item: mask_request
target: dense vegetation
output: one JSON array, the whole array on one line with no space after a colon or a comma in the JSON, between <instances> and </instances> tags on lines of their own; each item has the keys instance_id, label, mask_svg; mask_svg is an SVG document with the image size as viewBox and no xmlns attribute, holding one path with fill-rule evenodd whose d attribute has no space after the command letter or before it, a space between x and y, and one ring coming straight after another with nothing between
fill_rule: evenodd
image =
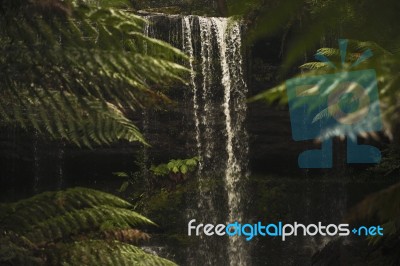
<instances>
[{"instance_id":1,"label":"dense vegetation","mask_svg":"<svg viewBox=\"0 0 400 266\"><path fill-rule=\"evenodd\" d=\"M138 129L126 115L154 104L161 105L169 101L163 93L166 86L172 82L182 82L186 69L175 62L177 58L186 58L181 52L165 43L144 36L144 20L133 14L130 10L90 5L90 1L54 1L2 1L0 8L1 17L0 21L1 65L0 118L4 125L15 123L29 131L37 131L55 139L63 139L81 145L108 144L117 140L138 141L146 143Z\"/></svg>"},{"instance_id":2,"label":"dense vegetation","mask_svg":"<svg viewBox=\"0 0 400 266\"><path fill-rule=\"evenodd\" d=\"M90 148L119 141L137 142L145 145L149 144L131 118L147 108L161 109L171 102L166 93L169 87L186 83L189 71L184 66L187 57L179 50L164 42L149 37L144 34L146 21L135 13L135 9L156 12L218 16L238 15L248 25L247 44L249 49L258 42L271 39L278 43L279 66L273 68L261 61L253 62L256 70L267 69L271 87L252 97L251 101L263 100L272 105L287 105L285 82L288 78L337 73L325 64L311 59L315 52L340 66L342 60L336 39L350 39L346 59L339 71L375 69L377 76L384 131L363 136L380 142L386 150L381 164L368 170L368 174L397 177L400 172L400 124L399 120L400 26L397 20L400 3L394 0L387 1L305 0L264 1L218 0L209 5L202 1L159 1L21 0L3 0L0 4L0 127L15 126L24 130L27 135L40 135L49 140L63 141ZM174 265L174 263L147 253L133 244L148 239L149 235L137 228L155 225L149 219L133 211L133 205L114 196L90 189L78 188L64 191L44 193L19 202L0 205L0 263L15 265L98 265L99 260L104 265ZM173 209L182 208L186 198L191 198L195 184L191 179L201 158L195 157L151 166L141 165L138 172L116 174L126 179L119 192L131 193L128 197L136 206L156 215L157 221L174 220ZM371 247L362 247L359 260L364 261L373 255L376 259L371 263L399 264L400 204L398 184L369 197L349 212L349 221L356 223L382 223L386 229L384 237L371 242ZM258 196L261 203L265 199L279 205L284 192L278 189ZM316 263L324 263L336 241L330 244L315 257ZM354 67L363 52L369 50L374 56Z\"/></svg>"},{"instance_id":3,"label":"dense vegetation","mask_svg":"<svg viewBox=\"0 0 400 266\"><path fill-rule=\"evenodd\" d=\"M150 238L147 234L137 229L146 225L155 225L152 221L131 210L131 204L119 198L109 194L90 189L80 188L76 188L63 191L42 193L31 198L12 203L0 205L0 229L2 233L0 240L0 263L8 265L100 265L152 265L176 265L169 261L147 253L132 244Z\"/></svg>"},{"instance_id":4,"label":"dense vegetation","mask_svg":"<svg viewBox=\"0 0 400 266\"><path fill-rule=\"evenodd\" d=\"M105 1L100 4L90 1L54 1L2 1L0 8L1 77L0 86L0 122L3 127L18 125L29 135L39 134L45 138L90 147L95 145L108 144L121 140L132 142L136 141L148 145L136 126L129 117L149 106L161 107L171 101L163 94L171 83L183 83L188 70L176 62L183 62L186 58L180 51L165 43L148 37L144 34L145 20L133 13L128 2L122 5L120 1ZM114 196L90 189L77 188L65 191L48 192L14 203L0 205L0 264L15 265L100 265L176 265L169 261L147 253L132 244L150 237L137 227L156 224L132 210L131 204Z\"/></svg>"}]
</instances>

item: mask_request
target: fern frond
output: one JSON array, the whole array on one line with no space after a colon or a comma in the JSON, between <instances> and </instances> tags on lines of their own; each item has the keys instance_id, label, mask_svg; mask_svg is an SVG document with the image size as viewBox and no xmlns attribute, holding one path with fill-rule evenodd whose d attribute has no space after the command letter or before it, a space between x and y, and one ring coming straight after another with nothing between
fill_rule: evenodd
<instances>
[{"instance_id":1,"label":"fern frond","mask_svg":"<svg viewBox=\"0 0 400 266\"><path fill-rule=\"evenodd\" d=\"M145 20L128 11L87 5L82 5L82 1L73 1L70 14L62 17L48 14L40 14L40 8L32 12L19 2L11 13L12 0L6 0L0 9L4 16L0 16L0 88L0 120L7 123L16 122L22 127L28 129L35 128L39 133L46 134L55 139L64 139L79 145L107 144L119 140L146 142L137 128L126 116L126 112L133 112L148 106L168 103L168 99L160 88L167 87L176 82L182 83L189 70L177 63L188 58L182 52L168 44L148 37L143 34Z\"/></svg>"},{"instance_id":2,"label":"fern frond","mask_svg":"<svg viewBox=\"0 0 400 266\"><path fill-rule=\"evenodd\" d=\"M329 58L334 57L340 57L340 50L336 48L325 47L317 50L317 53L320 54L324 55Z\"/></svg>"},{"instance_id":3,"label":"fern frond","mask_svg":"<svg viewBox=\"0 0 400 266\"><path fill-rule=\"evenodd\" d=\"M147 218L129 209L131 205L123 200L106 193L84 188L77 188L64 191L43 193L32 198L9 204L1 204L0 209L1 213L0 228L0 265L7 265L107 265L176 265L172 262L147 253L141 249L126 243L131 243L149 239L149 235L133 227L155 224ZM33 211L28 209L33 207Z\"/></svg>"},{"instance_id":4,"label":"fern frond","mask_svg":"<svg viewBox=\"0 0 400 266\"><path fill-rule=\"evenodd\" d=\"M314 123L318 121L323 119L327 119L331 117L332 117L332 116L329 111L328 108L326 108L321 111L313 118L312 123Z\"/></svg>"},{"instance_id":5,"label":"fern frond","mask_svg":"<svg viewBox=\"0 0 400 266\"><path fill-rule=\"evenodd\" d=\"M56 248L47 250L50 265L79 265L96 266L100 264L105 266L108 265L112 266L125 265L162 266L173 266L177 264L165 259L147 253L137 247L116 241L102 241L90 240L92 241L75 242L71 244L60 245Z\"/></svg>"},{"instance_id":6,"label":"fern frond","mask_svg":"<svg viewBox=\"0 0 400 266\"><path fill-rule=\"evenodd\" d=\"M93 208L99 206L107 206L119 208L132 208L131 204L113 195L99 191L87 188L79 188L72 188L65 191L53 192L45 192L33 197L10 204L4 204L0 205L0 228L7 230L15 228L18 232L22 228L26 228L44 221L58 215L62 215L68 212L76 211L82 209Z\"/></svg>"},{"instance_id":7,"label":"fern frond","mask_svg":"<svg viewBox=\"0 0 400 266\"><path fill-rule=\"evenodd\" d=\"M148 224L155 225L153 222L141 215L133 211L114 207L104 206L98 206L96 207L69 212L65 214L51 218L39 223L34 224L20 231L22 228L9 228L18 233L23 233L31 242L43 244L64 238L65 237L78 234L84 232L100 230L104 223L109 223L118 228L128 228Z\"/></svg>"},{"instance_id":8,"label":"fern frond","mask_svg":"<svg viewBox=\"0 0 400 266\"><path fill-rule=\"evenodd\" d=\"M47 92L38 89L35 95L30 95L25 89L12 94L3 94L3 98L0 99L0 104L4 107L3 112L0 112L0 119L6 120L11 123L16 120L25 126L30 124L36 130L44 134L48 132L52 138L59 139L64 139L74 143L80 146L85 145L90 147L92 143L99 144L109 144L116 140L138 141L146 143L142 135L134 124L114 105L110 103L103 104L101 101L95 98L81 97L68 93L52 92ZM19 101L19 105L14 104ZM51 111L51 116L47 115Z\"/></svg>"},{"instance_id":9,"label":"fern frond","mask_svg":"<svg viewBox=\"0 0 400 266\"><path fill-rule=\"evenodd\" d=\"M14 234L10 234L8 235L4 235L0 236L0 263L2 266L5 261L9 263L4 265L30 265L34 266L39 265L43 265L42 259L35 256L33 251L37 249L33 245L28 247L22 237Z\"/></svg>"},{"instance_id":10,"label":"fern frond","mask_svg":"<svg viewBox=\"0 0 400 266\"><path fill-rule=\"evenodd\" d=\"M140 240L149 240L151 236L139 230L135 229L118 229L116 230L110 230L104 231L104 235L105 239L110 240L116 240L121 242L132 243L136 243Z\"/></svg>"},{"instance_id":11,"label":"fern frond","mask_svg":"<svg viewBox=\"0 0 400 266\"><path fill-rule=\"evenodd\" d=\"M399 108L398 97L398 89L400 82L400 56L380 46L374 42L362 42L354 40L350 40L348 44L344 68L341 66L339 49L333 48L320 48L317 53L323 54L334 62L337 67L336 72L325 64L320 62L310 62L303 64L300 68L306 71L297 75L293 78L315 77L319 75L331 74L338 72L354 71L366 69L374 69L376 73L376 79L378 83L379 103L381 111L384 129L385 134L392 140L399 117L398 112ZM274 103L287 104L287 96L285 86L285 82L273 88L264 91L250 98L250 102L260 100L264 100L270 103ZM346 134L350 132L345 132L346 128L339 124L326 130L318 137L325 139L341 133ZM359 59L363 52L370 48L374 55L371 59L349 69L349 67ZM314 118L314 122L327 117L327 111L323 110ZM380 137L374 132L368 132L363 135L377 139ZM365 127L372 125L378 121L374 120L369 120L365 122ZM311 104L314 108L318 107L318 102L312 102ZM329 91L324 92L329 94ZM353 131L357 132L358 129Z\"/></svg>"},{"instance_id":12,"label":"fern frond","mask_svg":"<svg viewBox=\"0 0 400 266\"><path fill-rule=\"evenodd\" d=\"M309 62L300 66L301 69L312 70L329 69L329 66L326 64L322 62Z\"/></svg>"},{"instance_id":13,"label":"fern frond","mask_svg":"<svg viewBox=\"0 0 400 266\"><path fill-rule=\"evenodd\" d=\"M363 41L353 40L349 40L348 47L351 50L357 52L362 52L368 49L371 49L373 52L375 56L389 55L393 55L393 53L392 53L375 42L371 41Z\"/></svg>"},{"instance_id":14,"label":"fern frond","mask_svg":"<svg viewBox=\"0 0 400 266\"><path fill-rule=\"evenodd\" d=\"M247 101L252 102L253 102L261 100L266 101L266 102L271 104L276 102L280 104L287 104L288 100L286 92L286 85L283 83L256 95L252 97Z\"/></svg>"}]
</instances>

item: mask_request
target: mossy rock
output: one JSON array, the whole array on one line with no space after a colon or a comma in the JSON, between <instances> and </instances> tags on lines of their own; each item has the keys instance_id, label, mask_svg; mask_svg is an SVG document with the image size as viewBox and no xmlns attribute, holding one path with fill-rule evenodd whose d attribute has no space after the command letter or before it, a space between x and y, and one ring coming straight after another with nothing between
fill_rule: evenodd
<instances>
[{"instance_id":1,"label":"mossy rock","mask_svg":"<svg viewBox=\"0 0 400 266\"><path fill-rule=\"evenodd\" d=\"M152 8L142 9L142 10L146 12L153 13L173 14L185 14L182 9L181 7L177 6L169 6L167 7Z\"/></svg>"}]
</instances>

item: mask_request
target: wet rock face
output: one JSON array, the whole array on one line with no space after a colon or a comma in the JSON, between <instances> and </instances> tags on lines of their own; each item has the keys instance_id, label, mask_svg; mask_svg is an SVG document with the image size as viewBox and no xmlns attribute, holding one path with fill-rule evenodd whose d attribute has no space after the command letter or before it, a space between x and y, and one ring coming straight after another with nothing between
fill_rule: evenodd
<instances>
[{"instance_id":1,"label":"wet rock face","mask_svg":"<svg viewBox=\"0 0 400 266\"><path fill-rule=\"evenodd\" d=\"M253 171L261 172L270 171L278 171L281 169L295 169L297 166L297 154L301 152L302 147L304 148L304 143L296 143L291 137L290 117L286 108L281 108L271 107L263 103L256 103L249 106L247 125L250 137L250 166Z\"/></svg>"},{"instance_id":2,"label":"wet rock face","mask_svg":"<svg viewBox=\"0 0 400 266\"><path fill-rule=\"evenodd\" d=\"M297 155L308 146L313 147L312 142L297 143L292 140L291 133L289 113L286 107L271 107L264 103L253 103L248 105L247 116L244 126L248 132L250 150L249 159L252 170L265 171L284 169L297 169ZM168 157L187 156L191 157L196 152L195 127L193 104L193 88L183 87L177 87L170 90L167 94L177 103L165 112L148 112L148 124L145 129L147 137L153 148L149 151L153 161L168 160ZM267 45L261 45L255 48L243 47L244 65L249 65L243 69L245 80L248 84L249 92L246 97L256 94L262 90L273 86L273 72L277 70L274 66L276 55L274 45L279 47L279 38L276 44L271 39ZM181 50L183 41L181 36L182 24L182 16L149 15L145 17L150 20L153 26L148 29L148 34L168 42ZM215 55L209 58L214 58L210 64L211 71L215 77L222 77L219 66L218 46L214 43L210 43L210 52L214 51ZM224 96L221 90L213 85L209 107L218 108ZM201 61L201 41L200 34L192 34L193 42L193 52L197 58L196 61L198 66ZM219 117L224 116L223 111L212 114L207 119L208 123L213 123L220 120ZM201 74L196 77L197 87L203 86L198 81L202 79L202 67L197 67L194 71ZM204 93L198 88L198 105L204 105ZM223 133L225 125L217 122L214 126ZM197 32L201 31L198 24L194 22L192 31ZM265 67L260 62L260 57L264 57ZM224 150L223 144L219 149ZM214 83L218 83L215 79Z\"/></svg>"}]
</instances>

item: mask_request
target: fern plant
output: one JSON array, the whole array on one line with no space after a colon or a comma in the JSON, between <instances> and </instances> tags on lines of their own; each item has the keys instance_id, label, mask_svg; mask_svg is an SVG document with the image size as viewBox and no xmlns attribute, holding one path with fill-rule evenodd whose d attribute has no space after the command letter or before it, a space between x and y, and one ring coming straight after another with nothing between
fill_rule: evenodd
<instances>
[{"instance_id":1,"label":"fern plant","mask_svg":"<svg viewBox=\"0 0 400 266\"><path fill-rule=\"evenodd\" d=\"M181 181L186 180L189 174L195 171L199 163L200 158L196 156L196 157L185 159L172 159L167 163L156 165L151 165L150 169L145 169L146 173L143 172L145 166L141 165L141 170L136 172L132 172L128 173L124 172L115 172L114 174L115 176L127 179L127 180L123 182L119 190L120 192L124 192L129 186L137 187L143 186L142 178L148 171L150 175L147 180L148 181L154 177L169 177L171 181L177 182ZM138 195L138 197L144 196L145 192L144 194Z\"/></svg>"},{"instance_id":2,"label":"fern plant","mask_svg":"<svg viewBox=\"0 0 400 266\"><path fill-rule=\"evenodd\" d=\"M400 59L399 54L392 53L377 44L373 42L363 42L355 40L349 40L348 52L346 58L346 63L340 71L351 71L367 69L372 69L376 70L377 76L380 107L382 114L385 132L388 137L398 143L400 141L399 120L399 104L397 100L399 94L398 90L399 82ZM261 93L253 97L250 101L264 100L270 103L278 102L280 104L286 104L288 102L285 83L282 83L277 86ZM321 62L308 62L300 66L302 72L296 76L301 77L311 77L320 75L333 73L338 70L331 68L328 64ZM317 49L317 54L328 58L336 65L341 65L340 58L340 50L336 48L325 48ZM368 49L372 50L374 56L356 67L347 69L358 60L363 51ZM314 122L329 117L328 109L332 106L327 106L314 118ZM337 127L330 128L330 131L340 133L342 129L339 124ZM375 133L371 132L369 136L378 137ZM317 107L319 103L315 102L313 106ZM328 135L320 137L324 138L331 137ZM366 122L374 123L374 121L368 121Z\"/></svg>"},{"instance_id":3,"label":"fern plant","mask_svg":"<svg viewBox=\"0 0 400 266\"><path fill-rule=\"evenodd\" d=\"M115 196L102 192L85 188L74 188L64 191L43 193L30 198L13 203L0 205L0 230L2 234L0 240L0 264L15 265L176 265L172 262L145 252L132 244L140 240L150 238L147 234L136 228L155 224L145 217L131 210L131 204Z\"/></svg>"},{"instance_id":4,"label":"fern plant","mask_svg":"<svg viewBox=\"0 0 400 266\"><path fill-rule=\"evenodd\" d=\"M53 0L21 1L5 0L0 3L0 123L15 123L28 130L33 129L54 139L65 139L79 145L107 144L120 139L124 140L146 142L137 128L127 116L142 108L167 104L169 99L164 95L164 89L173 83L184 82L183 77L188 70L176 62L182 62L186 57L182 52L165 43L144 35L145 20L135 14L129 9L110 8L111 1L106 1L104 8L93 1L83 1L75 0L63 1Z\"/></svg>"},{"instance_id":5,"label":"fern plant","mask_svg":"<svg viewBox=\"0 0 400 266\"><path fill-rule=\"evenodd\" d=\"M194 158L184 159L173 159L168 162L169 163L164 164L160 164L156 166L154 165L151 166L150 171L152 171L154 175L159 176L165 176L172 173L173 174L180 174L185 175L188 173L193 172L196 168L199 162L199 157L192 157Z\"/></svg>"}]
</instances>

